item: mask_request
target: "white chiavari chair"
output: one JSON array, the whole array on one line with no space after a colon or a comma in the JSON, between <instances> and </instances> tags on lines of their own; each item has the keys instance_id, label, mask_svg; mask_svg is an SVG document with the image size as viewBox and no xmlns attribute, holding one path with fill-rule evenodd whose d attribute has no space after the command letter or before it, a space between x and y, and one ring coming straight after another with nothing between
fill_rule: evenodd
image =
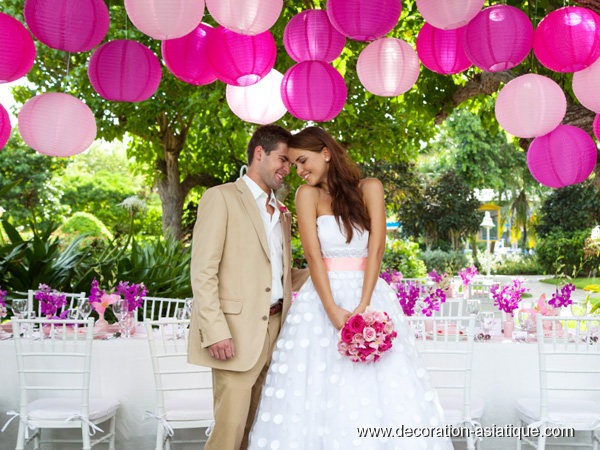
<instances>
[{"instance_id":1,"label":"white chiavari chair","mask_svg":"<svg viewBox=\"0 0 600 450\"><path fill-rule=\"evenodd\" d=\"M65 295L66 305L58 310L56 314L58 317L62 311L67 310L73 310L77 307L79 302L86 299L86 292L74 293L69 293L61 292L61 294ZM41 313L40 302L34 298L36 294L41 291L37 290L29 290L27 295L28 299L28 317L30 317L31 312L35 311L37 317L42 317Z\"/></svg>"},{"instance_id":2,"label":"white chiavari chair","mask_svg":"<svg viewBox=\"0 0 600 450\"><path fill-rule=\"evenodd\" d=\"M176 319L176 310L184 308L191 302L191 299L164 298L160 297L145 297L143 305L143 320L149 320L153 321L166 318L171 319Z\"/></svg>"}]
</instances>

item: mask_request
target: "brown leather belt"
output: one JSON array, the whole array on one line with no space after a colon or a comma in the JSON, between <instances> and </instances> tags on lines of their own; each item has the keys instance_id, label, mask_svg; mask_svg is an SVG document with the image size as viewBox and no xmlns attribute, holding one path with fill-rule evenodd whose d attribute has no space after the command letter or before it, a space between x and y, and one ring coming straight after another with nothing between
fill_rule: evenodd
<instances>
[{"instance_id":1,"label":"brown leather belt","mask_svg":"<svg viewBox=\"0 0 600 450\"><path fill-rule=\"evenodd\" d=\"M276 314L282 311L283 305L283 299L279 299L276 303L271 306L269 312L269 316L275 315Z\"/></svg>"}]
</instances>

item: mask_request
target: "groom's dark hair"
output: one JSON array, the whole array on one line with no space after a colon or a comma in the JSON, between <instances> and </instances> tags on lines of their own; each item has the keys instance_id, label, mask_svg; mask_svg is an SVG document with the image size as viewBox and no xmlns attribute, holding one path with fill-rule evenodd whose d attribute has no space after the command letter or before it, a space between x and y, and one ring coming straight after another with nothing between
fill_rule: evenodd
<instances>
[{"instance_id":1,"label":"groom's dark hair","mask_svg":"<svg viewBox=\"0 0 600 450\"><path fill-rule=\"evenodd\" d=\"M273 124L268 124L257 128L253 134L248 144L247 153L247 160L249 167L252 163L256 146L261 146L267 155L278 146L279 143L283 143L287 145L291 139L292 136L290 132L281 126Z\"/></svg>"}]
</instances>

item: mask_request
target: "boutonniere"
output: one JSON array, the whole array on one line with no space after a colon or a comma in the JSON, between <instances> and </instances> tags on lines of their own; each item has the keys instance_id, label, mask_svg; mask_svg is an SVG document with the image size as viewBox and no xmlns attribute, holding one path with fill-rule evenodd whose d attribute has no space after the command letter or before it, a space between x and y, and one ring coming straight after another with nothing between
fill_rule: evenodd
<instances>
[{"instance_id":1,"label":"boutonniere","mask_svg":"<svg viewBox=\"0 0 600 450\"><path fill-rule=\"evenodd\" d=\"M281 205L279 208L282 213L287 213L288 211L287 207L285 205Z\"/></svg>"}]
</instances>

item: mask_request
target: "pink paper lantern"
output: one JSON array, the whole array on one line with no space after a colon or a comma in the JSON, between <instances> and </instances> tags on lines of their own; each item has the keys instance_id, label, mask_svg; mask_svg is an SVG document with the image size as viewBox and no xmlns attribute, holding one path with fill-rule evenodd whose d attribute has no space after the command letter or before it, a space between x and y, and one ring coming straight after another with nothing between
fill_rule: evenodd
<instances>
[{"instance_id":1,"label":"pink paper lantern","mask_svg":"<svg viewBox=\"0 0 600 450\"><path fill-rule=\"evenodd\" d=\"M10 118L8 113L4 107L0 103L0 150L4 147L8 140L10 136L11 131L11 127Z\"/></svg>"},{"instance_id":2,"label":"pink paper lantern","mask_svg":"<svg viewBox=\"0 0 600 450\"><path fill-rule=\"evenodd\" d=\"M450 30L444 30L434 27L428 23L425 23L418 34L416 42L417 53L422 63L428 68L436 73L445 74L457 74L467 69L472 65L465 53L463 47L465 27L462 27Z\"/></svg>"},{"instance_id":3,"label":"pink paper lantern","mask_svg":"<svg viewBox=\"0 0 600 450\"><path fill-rule=\"evenodd\" d=\"M501 127L509 133L517 137L526 138L541 136L547 134L559 125L565 116L567 106L565 94L559 86L551 79L541 75L533 74L527 74L514 79L504 86L498 95L495 106L496 117Z\"/></svg>"},{"instance_id":4,"label":"pink paper lantern","mask_svg":"<svg viewBox=\"0 0 600 450\"><path fill-rule=\"evenodd\" d=\"M49 47L69 52L81 52L88 51L99 45L107 33L110 21L107 6L103 0L26 0L24 7L25 20L32 34L41 42Z\"/></svg>"},{"instance_id":5,"label":"pink paper lantern","mask_svg":"<svg viewBox=\"0 0 600 450\"><path fill-rule=\"evenodd\" d=\"M281 86L281 94L283 102L286 108L293 116L305 121L312 121L323 122L331 120L337 116L343 108L347 97L347 88L343 78L335 68L321 61L304 61L293 66L285 73Z\"/></svg>"},{"instance_id":6,"label":"pink paper lantern","mask_svg":"<svg viewBox=\"0 0 600 450\"><path fill-rule=\"evenodd\" d=\"M541 64L553 71L568 73L580 71L594 63L600 55L600 16L588 9L579 7L565 7L552 12L542 19L535 31L533 44L534 52Z\"/></svg>"},{"instance_id":7,"label":"pink paper lantern","mask_svg":"<svg viewBox=\"0 0 600 450\"><path fill-rule=\"evenodd\" d=\"M68 94L62 93L45 93L29 99L24 105L18 115L18 125L21 136L27 145L40 153L51 156L66 157L78 154L90 147L96 136L96 122L91 109L80 100Z\"/></svg>"},{"instance_id":8,"label":"pink paper lantern","mask_svg":"<svg viewBox=\"0 0 600 450\"><path fill-rule=\"evenodd\" d=\"M125 7L128 15L132 22L139 30L147 35L159 40L172 39L178 38L186 35L193 31L200 23L204 14L205 4L204 0L125 0Z\"/></svg>"},{"instance_id":9,"label":"pink paper lantern","mask_svg":"<svg viewBox=\"0 0 600 450\"><path fill-rule=\"evenodd\" d=\"M226 28L237 33L247 35L255 35L263 33L272 27L278 19L282 9L283 4L283 0L206 0L206 5L211 15L216 22Z\"/></svg>"},{"instance_id":10,"label":"pink paper lantern","mask_svg":"<svg viewBox=\"0 0 600 450\"><path fill-rule=\"evenodd\" d=\"M600 141L600 114L597 114L593 122L593 131L596 138L596 139Z\"/></svg>"},{"instance_id":11,"label":"pink paper lantern","mask_svg":"<svg viewBox=\"0 0 600 450\"><path fill-rule=\"evenodd\" d=\"M362 41L371 41L384 36L392 30L398 22L402 9L401 0L327 0L327 13L332 24L343 35L355 40Z\"/></svg>"},{"instance_id":12,"label":"pink paper lantern","mask_svg":"<svg viewBox=\"0 0 600 450\"><path fill-rule=\"evenodd\" d=\"M600 113L600 59L599 59L587 68L573 74L572 85L574 93L577 98L583 106L597 113Z\"/></svg>"},{"instance_id":13,"label":"pink paper lantern","mask_svg":"<svg viewBox=\"0 0 600 450\"><path fill-rule=\"evenodd\" d=\"M226 89L226 93L227 103L236 116L247 122L254 123L262 125L272 123L280 119L287 111L283 103L281 96L281 84L284 76L273 68L270 73L257 83L251 86L243 87L228 85Z\"/></svg>"},{"instance_id":14,"label":"pink paper lantern","mask_svg":"<svg viewBox=\"0 0 600 450\"><path fill-rule=\"evenodd\" d=\"M533 44L533 26L527 15L517 8L506 5L495 5L482 11L466 26L464 48L466 54L473 64L484 71L493 72L511 69L519 64L528 56Z\"/></svg>"},{"instance_id":15,"label":"pink paper lantern","mask_svg":"<svg viewBox=\"0 0 600 450\"><path fill-rule=\"evenodd\" d=\"M420 62L416 52L409 44L402 40L393 38L383 38L371 43L360 53L357 64L357 71L360 81L367 90L375 95L391 97L400 95L409 90L415 83L419 75L420 67Z\"/></svg>"},{"instance_id":16,"label":"pink paper lantern","mask_svg":"<svg viewBox=\"0 0 600 450\"><path fill-rule=\"evenodd\" d=\"M90 59L88 67L88 76L93 87L104 99L115 101L140 102L149 98L156 92L162 76L160 62L151 50L136 41L128 40L115 40L102 45L95 51Z\"/></svg>"},{"instance_id":17,"label":"pink paper lantern","mask_svg":"<svg viewBox=\"0 0 600 450\"><path fill-rule=\"evenodd\" d=\"M36 53L35 45L31 36L25 27L16 19L4 13L0 13L0 83L7 83L19 79L29 71L33 65Z\"/></svg>"},{"instance_id":18,"label":"pink paper lantern","mask_svg":"<svg viewBox=\"0 0 600 450\"><path fill-rule=\"evenodd\" d=\"M162 55L168 70L179 79L185 82L196 85L204 85L209 84L217 79L208 61L207 50L208 36L214 29L208 24L201 23L196 29L189 34L178 39L166 40L162 41Z\"/></svg>"},{"instance_id":19,"label":"pink paper lantern","mask_svg":"<svg viewBox=\"0 0 600 450\"><path fill-rule=\"evenodd\" d=\"M311 9L302 12L293 17L285 27L283 40L286 51L294 61L299 62L310 60L316 60L326 62L331 62L339 57L345 46L345 37L334 28L330 21L326 12L322 10Z\"/></svg>"},{"instance_id":20,"label":"pink paper lantern","mask_svg":"<svg viewBox=\"0 0 600 450\"><path fill-rule=\"evenodd\" d=\"M527 161L529 169L534 178L542 184L554 188L558 188L582 182L586 180L592 172L596 164L597 154L596 146L592 138L583 130L574 126L566 125L560 125L552 132L534 139L529 148L527 155Z\"/></svg>"},{"instance_id":21,"label":"pink paper lantern","mask_svg":"<svg viewBox=\"0 0 600 450\"><path fill-rule=\"evenodd\" d=\"M434 27L447 30L461 27L467 25L481 10L486 0L416 0L417 7L423 18Z\"/></svg>"},{"instance_id":22,"label":"pink paper lantern","mask_svg":"<svg viewBox=\"0 0 600 450\"><path fill-rule=\"evenodd\" d=\"M257 83L270 72L274 65L276 54L276 47L274 39L269 31L256 35L242 35L220 26L209 34L207 51L208 59L214 73L218 79L228 84L236 86L247 86Z\"/></svg>"}]
</instances>

